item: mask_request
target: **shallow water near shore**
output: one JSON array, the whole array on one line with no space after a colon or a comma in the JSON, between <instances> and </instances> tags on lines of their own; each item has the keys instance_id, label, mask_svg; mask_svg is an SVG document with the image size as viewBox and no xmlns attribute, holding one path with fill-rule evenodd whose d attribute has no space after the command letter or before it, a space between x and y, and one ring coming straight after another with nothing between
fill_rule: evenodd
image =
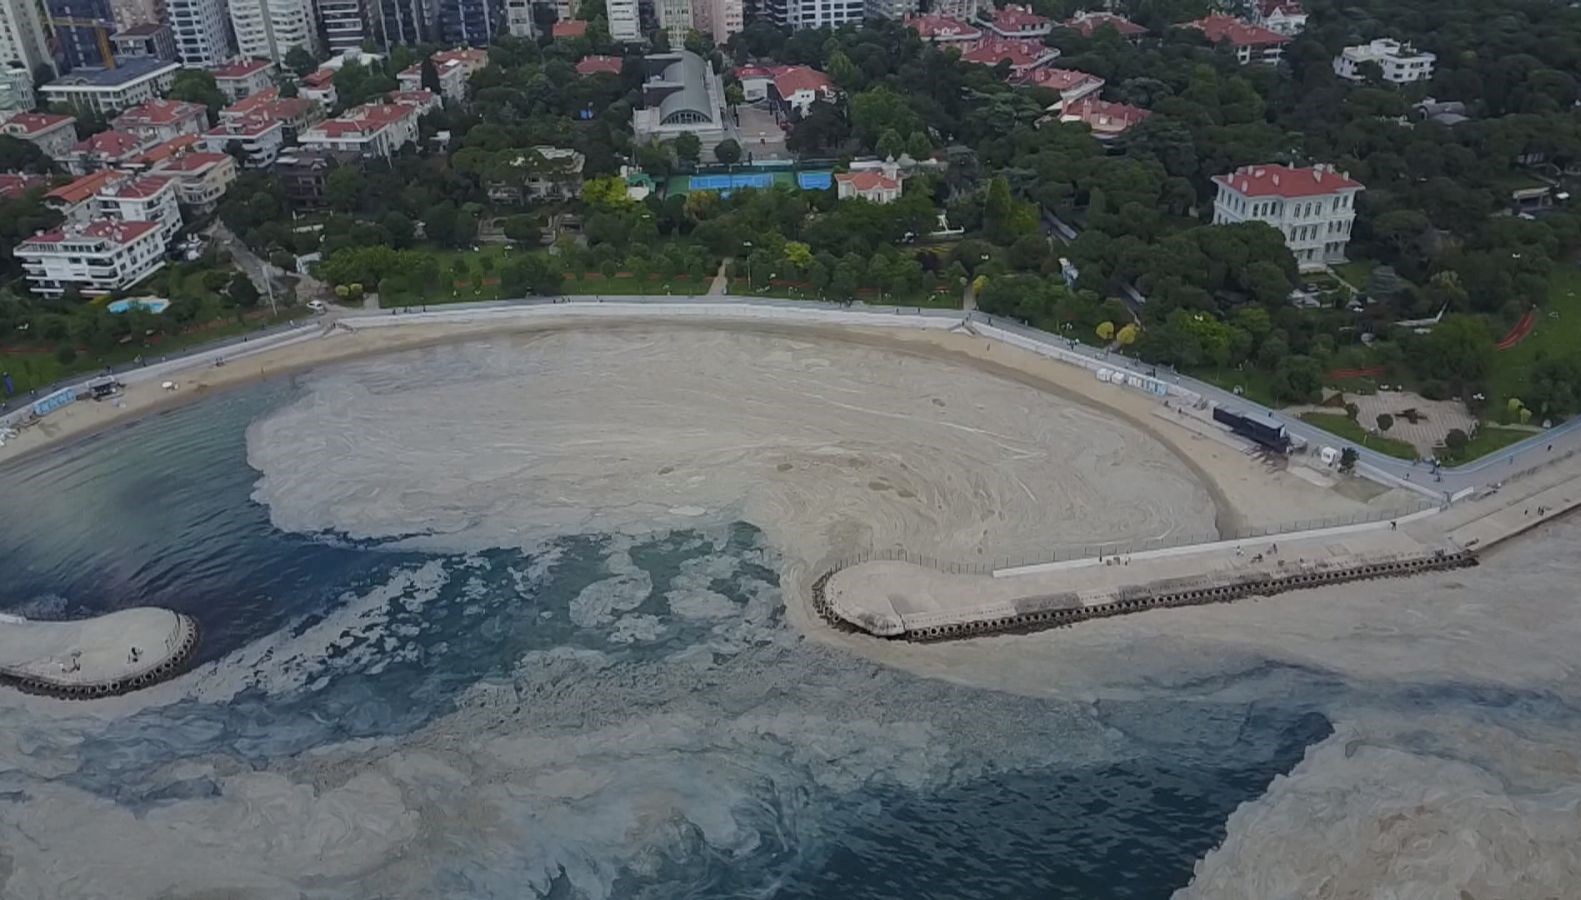
<instances>
[{"instance_id":1,"label":"shallow water near shore","mask_svg":"<svg viewBox=\"0 0 1581 900\"><path fill-rule=\"evenodd\" d=\"M1565 809L1566 789L1524 770L1547 770L1578 719L1568 690L1435 679L1359 680L1275 654L1151 655L1146 672L1115 659L1107 675L1126 688L1108 700L1050 685L1036 696L921 676L806 637L787 618L779 575L784 562L758 523L705 521L640 535L579 531L491 549L423 550L425 527L375 537L279 531L255 496L261 472L248 465L248 428L271 413L336 398L343 372L240 389L0 470L0 509L27 511L0 520L0 610L35 616L79 616L130 605L161 605L196 615L205 629L199 669L178 681L100 709L0 696L0 897L151 896L216 889L242 896L653 897L1164 897L1191 884L1203 857L1230 836L1234 858L1205 877L1233 872L1244 896L1285 896L1261 872L1338 817L1288 794L1350 764L1406 785L1441 781L1420 759L1517 774L1503 788L1540 810ZM1396 719L1404 736L1381 736L1340 717ZM1468 726L1520 738L1463 742ZM336 448L317 447L289 465L313 466ZM1575 824L1549 829L1562 843ZM1231 827L1254 813L1261 827Z\"/></svg>"}]
</instances>

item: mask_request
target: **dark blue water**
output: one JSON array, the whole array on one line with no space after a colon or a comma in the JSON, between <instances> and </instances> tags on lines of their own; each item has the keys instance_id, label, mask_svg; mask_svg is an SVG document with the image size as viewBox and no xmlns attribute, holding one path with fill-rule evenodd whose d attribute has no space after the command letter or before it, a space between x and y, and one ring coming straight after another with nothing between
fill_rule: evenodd
<instances>
[{"instance_id":1,"label":"dark blue water","mask_svg":"<svg viewBox=\"0 0 1581 900\"><path fill-rule=\"evenodd\" d=\"M1193 863L1222 839L1225 818L1330 731L1307 702L1217 703L1177 696L1087 708L918 679L798 638L781 616L773 556L750 525L629 541L602 535L569 535L547 548L436 555L276 530L249 495L257 474L246 465L245 425L298 394L291 384L273 383L221 396L0 471L0 611L69 618L140 604L192 613L204 626L203 669L191 679L241 683L214 696L203 691L127 716L56 747L48 723L24 723L38 754L69 751L79 764L60 778L139 812L218 794L210 779L173 779L160 767L174 760L219 757L260 769L349 739L413 735L446 716L480 683L512 686L500 728L561 737L672 714L707 723L686 752L621 757L636 782L717 783L735 821L757 837L735 848L712 847L681 806L673 826L644 847L589 847L583 854L614 853L609 894L622 897L1162 898L1189 882ZM534 896L492 856L453 846L415 889L456 896ZM827 734L733 733L731 723L752 716L806 717ZM725 597L729 607L713 617L680 615L677 596ZM588 612L587 593L620 581L623 600L607 615ZM574 897L592 889L569 873L551 882L546 895ZM523 858L511 870L557 871L558 859Z\"/></svg>"}]
</instances>

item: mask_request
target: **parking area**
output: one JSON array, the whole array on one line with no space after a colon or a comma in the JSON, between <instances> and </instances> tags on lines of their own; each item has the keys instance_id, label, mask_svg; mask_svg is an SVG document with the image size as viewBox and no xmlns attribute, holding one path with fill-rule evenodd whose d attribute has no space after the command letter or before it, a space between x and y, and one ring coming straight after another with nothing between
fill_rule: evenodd
<instances>
[{"instance_id":1,"label":"parking area","mask_svg":"<svg viewBox=\"0 0 1581 900\"><path fill-rule=\"evenodd\" d=\"M781 129L774 116L765 104L744 104L733 108L739 119L737 130L743 153L742 161L790 159L790 155L785 146L786 132Z\"/></svg>"}]
</instances>

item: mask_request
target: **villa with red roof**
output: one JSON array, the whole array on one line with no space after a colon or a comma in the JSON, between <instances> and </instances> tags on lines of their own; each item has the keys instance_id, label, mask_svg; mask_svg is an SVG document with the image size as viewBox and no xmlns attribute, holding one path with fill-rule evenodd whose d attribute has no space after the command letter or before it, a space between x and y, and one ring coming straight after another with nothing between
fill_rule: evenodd
<instances>
[{"instance_id":1,"label":"villa with red roof","mask_svg":"<svg viewBox=\"0 0 1581 900\"><path fill-rule=\"evenodd\" d=\"M101 169L118 167L131 161L154 142L134 134L117 131L103 131L73 145L72 150L61 159L68 171L75 175L82 175Z\"/></svg>"},{"instance_id":2,"label":"villa with red roof","mask_svg":"<svg viewBox=\"0 0 1581 900\"><path fill-rule=\"evenodd\" d=\"M299 136L299 142L304 148L331 151L350 151L365 157L390 157L406 144L415 142L418 136L418 120L422 112L418 107L403 103L385 103L359 106L335 118L321 122Z\"/></svg>"},{"instance_id":3,"label":"villa with red roof","mask_svg":"<svg viewBox=\"0 0 1581 900\"><path fill-rule=\"evenodd\" d=\"M1058 92L1061 99L1050 108L1057 109L1096 93L1105 85L1105 80L1094 75L1077 70L1057 68L1037 68L1015 79L1016 84L1028 87L1039 87Z\"/></svg>"},{"instance_id":4,"label":"villa with red roof","mask_svg":"<svg viewBox=\"0 0 1581 900\"><path fill-rule=\"evenodd\" d=\"M1330 165L1295 168L1282 165L1245 166L1229 174L1212 178L1218 187L1213 218L1214 225L1261 221L1279 230L1299 267L1306 271L1344 262L1355 216L1355 198L1365 187Z\"/></svg>"},{"instance_id":5,"label":"villa with red roof","mask_svg":"<svg viewBox=\"0 0 1581 900\"><path fill-rule=\"evenodd\" d=\"M554 39L585 37L589 24L586 20L566 19L554 23L551 30L551 35Z\"/></svg>"},{"instance_id":6,"label":"villa with red roof","mask_svg":"<svg viewBox=\"0 0 1581 900\"><path fill-rule=\"evenodd\" d=\"M1276 63L1281 60L1284 45L1290 42L1291 38L1268 29L1227 15L1215 14L1179 26L1201 31L1210 43L1228 45L1234 50L1240 64L1245 65L1253 62Z\"/></svg>"},{"instance_id":7,"label":"villa with red roof","mask_svg":"<svg viewBox=\"0 0 1581 900\"><path fill-rule=\"evenodd\" d=\"M961 55L962 61L993 67L1005 61L1009 62L1011 79L1023 78L1034 69L1048 64L1059 56L1059 50L1034 40L1016 40L990 37L984 39Z\"/></svg>"},{"instance_id":8,"label":"villa with red roof","mask_svg":"<svg viewBox=\"0 0 1581 900\"><path fill-rule=\"evenodd\" d=\"M164 142L183 134L197 134L207 128L207 109L201 104L165 99L153 99L126 110L112 120L111 125L117 131L133 134L150 143Z\"/></svg>"},{"instance_id":9,"label":"villa with red roof","mask_svg":"<svg viewBox=\"0 0 1581 900\"><path fill-rule=\"evenodd\" d=\"M26 141L37 147L50 159L59 159L69 152L78 141L74 126L76 121L73 116L42 113L23 112L13 116L0 125L0 133Z\"/></svg>"},{"instance_id":10,"label":"villa with red roof","mask_svg":"<svg viewBox=\"0 0 1581 900\"><path fill-rule=\"evenodd\" d=\"M838 199L861 199L880 204L888 204L901 198L904 177L893 162L887 162L878 168L836 173L834 177Z\"/></svg>"},{"instance_id":11,"label":"villa with red roof","mask_svg":"<svg viewBox=\"0 0 1581 900\"><path fill-rule=\"evenodd\" d=\"M806 115L815 101L820 100L833 102L839 95L828 75L810 67L797 65L776 67L772 70L772 78L768 86L768 99L777 119L782 122L795 121Z\"/></svg>"},{"instance_id":12,"label":"villa with red roof","mask_svg":"<svg viewBox=\"0 0 1581 900\"><path fill-rule=\"evenodd\" d=\"M1008 4L995 10L988 16L979 15L979 20L990 30L1002 38L1021 39L1040 39L1052 31L1053 21L1033 12L1029 7L1016 4Z\"/></svg>"},{"instance_id":13,"label":"villa with red roof","mask_svg":"<svg viewBox=\"0 0 1581 900\"><path fill-rule=\"evenodd\" d=\"M435 52L430 58L435 68L439 82L439 93L443 99L458 101L465 100L468 81L472 75L488 65L488 53L483 48L464 48ZM401 91L412 91L423 89L421 78L422 66L420 62L400 72L397 78Z\"/></svg>"},{"instance_id":14,"label":"villa with red roof","mask_svg":"<svg viewBox=\"0 0 1581 900\"><path fill-rule=\"evenodd\" d=\"M579 75L586 76L601 73L620 75L623 69L624 61L622 57L606 55L589 55L577 62L575 68Z\"/></svg>"},{"instance_id":15,"label":"villa with red roof","mask_svg":"<svg viewBox=\"0 0 1581 900\"><path fill-rule=\"evenodd\" d=\"M430 90L422 89L413 90L398 90L387 93L385 97L389 102L418 107L420 115L425 115L441 108L443 104L441 97Z\"/></svg>"},{"instance_id":16,"label":"villa with red roof","mask_svg":"<svg viewBox=\"0 0 1581 900\"><path fill-rule=\"evenodd\" d=\"M1079 122L1086 125L1097 139L1104 141L1112 140L1149 117L1151 113L1147 110L1121 103L1105 101L1095 96L1090 96L1066 105L1060 115L1060 121L1068 123Z\"/></svg>"},{"instance_id":17,"label":"villa with red roof","mask_svg":"<svg viewBox=\"0 0 1581 900\"><path fill-rule=\"evenodd\" d=\"M922 40L939 44L974 42L980 39L982 35L981 30L961 20L938 14L928 14L908 18L905 22Z\"/></svg>"},{"instance_id":18,"label":"villa with red roof","mask_svg":"<svg viewBox=\"0 0 1581 900\"><path fill-rule=\"evenodd\" d=\"M1135 41L1147 34L1147 28L1114 13L1102 11L1083 11L1062 23L1064 27L1074 30L1088 38L1105 28L1112 29L1125 39Z\"/></svg>"},{"instance_id":19,"label":"villa with red roof","mask_svg":"<svg viewBox=\"0 0 1581 900\"><path fill-rule=\"evenodd\" d=\"M155 166L163 162L197 150L202 136L187 134L161 143L146 149L130 162L130 166L145 168Z\"/></svg>"},{"instance_id":20,"label":"villa with red roof","mask_svg":"<svg viewBox=\"0 0 1581 900\"><path fill-rule=\"evenodd\" d=\"M217 86L231 103L251 95L272 86L273 63L260 59L250 59L231 63L211 70Z\"/></svg>"},{"instance_id":21,"label":"villa with red roof","mask_svg":"<svg viewBox=\"0 0 1581 900\"><path fill-rule=\"evenodd\" d=\"M68 223L82 224L93 217L95 210L93 204L94 199L101 190L128 176L125 172L114 170L102 170L81 177L51 190L45 196L45 205L61 213Z\"/></svg>"}]
</instances>

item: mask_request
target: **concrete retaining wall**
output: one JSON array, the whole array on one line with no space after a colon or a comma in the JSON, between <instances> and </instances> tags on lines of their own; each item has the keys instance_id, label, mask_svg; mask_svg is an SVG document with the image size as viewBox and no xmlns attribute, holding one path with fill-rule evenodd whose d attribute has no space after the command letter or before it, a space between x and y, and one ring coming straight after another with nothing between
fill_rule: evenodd
<instances>
[{"instance_id":1,"label":"concrete retaining wall","mask_svg":"<svg viewBox=\"0 0 1581 900\"><path fill-rule=\"evenodd\" d=\"M90 700L122 695L172 679L186 670L194 655L200 639L200 629L196 620L184 614L177 614L178 628L165 641L163 654L140 671L130 672L111 680L88 682L69 682L0 668L0 685L7 685L26 693L71 700Z\"/></svg>"}]
</instances>

